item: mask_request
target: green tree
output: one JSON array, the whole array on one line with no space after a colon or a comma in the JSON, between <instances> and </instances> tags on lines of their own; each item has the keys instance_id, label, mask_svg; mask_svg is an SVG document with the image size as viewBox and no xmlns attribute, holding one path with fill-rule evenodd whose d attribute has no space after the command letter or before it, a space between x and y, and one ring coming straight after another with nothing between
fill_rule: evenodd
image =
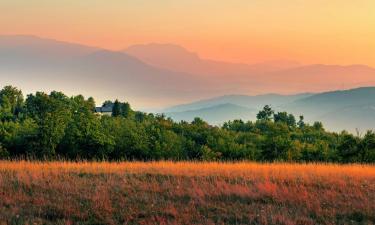
<instances>
[{"instance_id":1,"label":"green tree","mask_svg":"<svg viewBox=\"0 0 375 225\"><path fill-rule=\"evenodd\" d=\"M112 111L112 115L113 117L117 117L121 115L121 106L119 101L117 100L116 99L113 105Z\"/></svg>"},{"instance_id":2,"label":"green tree","mask_svg":"<svg viewBox=\"0 0 375 225\"><path fill-rule=\"evenodd\" d=\"M298 127L301 129L305 127L304 116L300 115L299 117L299 121L297 123Z\"/></svg>"},{"instance_id":3,"label":"green tree","mask_svg":"<svg viewBox=\"0 0 375 225\"><path fill-rule=\"evenodd\" d=\"M152 149L150 147L150 139L149 135L146 130L146 124L138 122L134 120L126 118L117 117L115 118L102 118L102 126L106 133L113 135L114 145L114 149L111 155L112 158L125 160L126 159L134 159L141 160L150 159Z\"/></svg>"},{"instance_id":4,"label":"green tree","mask_svg":"<svg viewBox=\"0 0 375 225\"><path fill-rule=\"evenodd\" d=\"M85 100L83 96L76 96L71 98L72 116L66 127L67 131L62 139L58 149L58 153L72 159L80 158L87 159L107 159L110 155L112 153L114 144L113 137L103 129L100 118L93 114L92 107L94 106L92 99Z\"/></svg>"},{"instance_id":5,"label":"green tree","mask_svg":"<svg viewBox=\"0 0 375 225\"><path fill-rule=\"evenodd\" d=\"M56 155L56 148L62 139L64 137L67 125L71 119L72 111L70 101L62 92L53 92L49 95L38 91L35 95L29 95L26 101L26 110L27 116L33 119L38 124L38 130L37 137L33 141L34 148L30 154L34 154L40 157L52 157Z\"/></svg>"},{"instance_id":6,"label":"green tree","mask_svg":"<svg viewBox=\"0 0 375 225\"><path fill-rule=\"evenodd\" d=\"M353 136L353 135L346 132L342 132L340 139L340 143L338 147L338 152L342 162L347 162L345 163L352 162L357 162L361 158L360 155L359 141L358 137Z\"/></svg>"},{"instance_id":7,"label":"green tree","mask_svg":"<svg viewBox=\"0 0 375 225\"><path fill-rule=\"evenodd\" d=\"M274 113L274 112L270 106L269 105L265 105L263 109L264 110L259 111L259 113L257 115L257 119L263 121L271 121L272 117Z\"/></svg>"},{"instance_id":8,"label":"green tree","mask_svg":"<svg viewBox=\"0 0 375 225\"><path fill-rule=\"evenodd\" d=\"M22 109L24 102L24 98L21 90L11 86L5 86L0 92L0 107L6 107L10 114L16 116L18 116Z\"/></svg>"},{"instance_id":9,"label":"green tree","mask_svg":"<svg viewBox=\"0 0 375 225\"><path fill-rule=\"evenodd\" d=\"M288 125L290 127L295 127L296 125L296 120L294 116L295 115L289 114L286 112L279 112L275 114L274 115L274 122L277 123L284 123Z\"/></svg>"},{"instance_id":10,"label":"green tree","mask_svg":"<svg viewBox=\"0 0 375 225\"><path fill-rule=\"evenodd\" d=\"M360 151L360 160L361 162L370 163L374 163L375 161L375 133L372 131L368 131L365 135L361 141L359 145Z\"/></svg>"},{"instance_id":11,"label":"green tree","mask_svg":"<svg viewBox=\"0 0 375 225\"><path fill-rule=\"evenodd\" d=\"M131 116L133 112L129 103L125 102L127 103L121 103L121 116L126 117L124 118L129 118Z\"/></svg>"}]
</instances>

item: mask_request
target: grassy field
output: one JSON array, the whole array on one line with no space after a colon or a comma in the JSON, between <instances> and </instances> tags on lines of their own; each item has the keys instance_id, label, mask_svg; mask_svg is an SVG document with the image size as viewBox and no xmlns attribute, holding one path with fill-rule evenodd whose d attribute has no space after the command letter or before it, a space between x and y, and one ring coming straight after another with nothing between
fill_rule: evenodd
<instances>
[{"instance_id":1,"label":"grassy field","mask_svg":"<svg viewBox=\"0 0 375 225\"><path fill-rule=\"evenodd\" d=\"M0 161L0 224L165 224L375 224L375 166L365 165L301 164L276 164L232 163L155 162L145 163L136 162L114 163L80 163L60 162L42 163L21 161L17 162Z\"/></svg>"}]
</instances>

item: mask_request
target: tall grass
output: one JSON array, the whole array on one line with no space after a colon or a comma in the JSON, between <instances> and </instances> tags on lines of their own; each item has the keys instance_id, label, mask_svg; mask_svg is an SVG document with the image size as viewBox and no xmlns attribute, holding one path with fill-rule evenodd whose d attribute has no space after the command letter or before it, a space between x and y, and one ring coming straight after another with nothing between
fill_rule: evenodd
<instances>
[{"instance_id":1,"label":"tall grass","mask_svg":"<svg viewBox=\"0 0 375 225\"><path fill-rule=\"evenodd\" d=\"M235 163L167 162L123 162L119 163L97 162L58 162L0 161L0 220L9 223L34 223L67 224L85 223L108 224L128 223L157 224L306 224L375 224L375 166L371 165L302 164L289 164L285 163L267 164L244 162Z\"/></svg>"}]
</instances>

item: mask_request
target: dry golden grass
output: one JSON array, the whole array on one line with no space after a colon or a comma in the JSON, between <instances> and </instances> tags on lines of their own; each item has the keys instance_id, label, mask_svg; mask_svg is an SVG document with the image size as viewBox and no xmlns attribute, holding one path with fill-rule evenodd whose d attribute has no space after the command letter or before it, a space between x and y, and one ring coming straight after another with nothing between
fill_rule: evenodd
<instances>
[{"instance_id":1,"label":"dry golden grass","mask_svg":"<svg viewBox=\"0 0 375 225\"><path fill-rule=\"evenodd\" d=\"M212 224L375 224L375 166L371 165L300 164L263 164L243 162L238 163L154 162L93 163L89 162L74 163L70 162L32 162L20 161L14 162L0 161L0 222L18 224L32 223L41 224Z\"/></svg>"}]
</instances>

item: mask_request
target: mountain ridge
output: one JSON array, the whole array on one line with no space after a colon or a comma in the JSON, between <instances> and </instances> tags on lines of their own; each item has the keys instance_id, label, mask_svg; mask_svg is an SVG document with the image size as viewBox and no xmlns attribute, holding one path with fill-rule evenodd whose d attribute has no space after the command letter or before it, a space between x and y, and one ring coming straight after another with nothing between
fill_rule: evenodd
<instances>
[{"instance_id":1,"label":"mountain ridge","mask_svg":"<svg viewBox=\"0 0 375 225\"><path fill-rule=\"evenodd\" d=\"M375 87L363 87L351 89L302 95L293 100L287 100L291 102L285 104L273 105L272 107L276 112L285 111L292 113L297 117L302 114L306 121L310 123L317 121L323 122L326 126L327 129L335 131L347 130L351 132L357 132L357 129L363 132L367 130L371 130L375 128ZM199 111L204 111L206 108L195 109L192 107L192 110L181 111L179 115L184 115L189 119L199 115ZM245 120L251 117L238 117L235 113L235 109L230 110L226 109L233 114L226 115L226 119L230 118L230 120L239 119ZM207 108L215 107L215 104L219 105L224 103L218 103L214 101L220 97L211 99L214 103L208 104ZM227 107L232 106L228 101L235 102L242 107L246 107L245 105L241 105L238 101L227 99L228 104ZM270 105L269 101L262 99L263 105ZM215 120L216 124L220 124L226 121L223 120ZM169 113L167 110L166 114L171 116L173 120L174 113ZM258 111L262 109L258 106L253 108ZM195 105L191 103L183 106ZM255 120L255 115L253 115L252 120ZM258 97L256 96L245 96L248 97Z\"/></svg>"},{"instance_id":2,"label":"mountain ridge","mask_svg":"<svg viewBox=\"0 0 375 225\"><path fill-rule=\"evenodd\" d=\"M225 121L231 120L234 117L241 117L249 120L253 119L256 115L257 110L242 106L230 103L221 104L212 106L204 108L192 110L181 112L169 112L163 113L167 116L177 121L192 121L196 117L201 118L206 121L210 124L216 125L220 124Z\"/></svg>"},{"instance_id":3,"label":"mountain ridge","mask_svg":"<svg viewBox=\"0 0 375 225\"><path fill-rule=\"evenodd\" d=\"M243 64L228 64L240 66L232 74L227 75L228 70L224 70L217 74L206 75L189 73L189 71L179 72L150 65L138 58L118 51L114 51L72 43L24 35L18 36L0 36L0 82L14 84L29 92L36 89L48 91L53 90L64 90L69 94L75 94L79 90L86 95L92 95L100 101L117 97L128 101L135 102L136 107L151 108L160 108L166 105L175 105L181 102L190 102L196 99L205 99L227 94L257 95L269 93L288 94L306 92L316 93L325 91L375 85L375 69L367 66L357 65L346 66L328 65L306 65L270 72L240 73L248 69L247 65L243 68ZM200 58L196 53L191 53L193 58Z\"/></svg>"}]
</instances>

